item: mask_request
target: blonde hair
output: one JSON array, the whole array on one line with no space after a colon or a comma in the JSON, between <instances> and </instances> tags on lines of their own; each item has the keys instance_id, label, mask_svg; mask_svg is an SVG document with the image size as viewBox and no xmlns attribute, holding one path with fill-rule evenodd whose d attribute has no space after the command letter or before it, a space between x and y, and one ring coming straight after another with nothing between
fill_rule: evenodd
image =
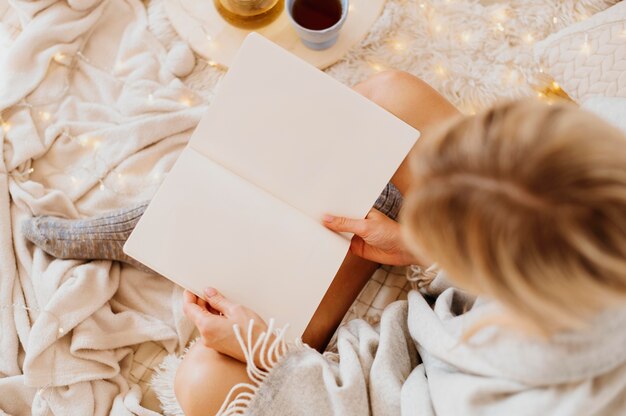
<instances>
[{"instance_id":1,"label":"blonde hair","mask_svg":"<svg viewBox=\"0 0 626 416\"><path fill-rule=\"evenodd\" d=\"M438 263L457 285L472 292L497 299L519 321L548 334L559 330L580 328L601 310L626 300L626 137L619 131L592 115L567 104L548 106L535 101L520 101L497 106L483 114L456 119L438 133L419 141L411 157L414 184L408 193L402 218L409 242L417 252Z\"/></svg>"}]
</instances>

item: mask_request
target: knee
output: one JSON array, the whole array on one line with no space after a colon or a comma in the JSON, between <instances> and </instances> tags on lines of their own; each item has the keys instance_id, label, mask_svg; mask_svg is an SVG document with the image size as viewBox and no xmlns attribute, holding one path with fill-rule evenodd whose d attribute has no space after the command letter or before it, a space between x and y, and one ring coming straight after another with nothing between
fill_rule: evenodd
<instances>
[{"instance_id":1,"label":"knee","mask_svg":"<svg viewBox=\"0 0 626 416\"><path fill-rule=\"evenodd\" d=\"M182 361L176 373L174 385L175 396L185 415L190 416L208 414L204 398L211 392L207 390L207 385L211 379L211 374L210 354L207 348L202 345L198 342L193 346L189 350Z\"/></svg>"},{"instance_id":2,"label":"knee","mask_svg":"<svg viewBox=\"0 0 626 416\"><path fill-rule=\"evenodd\" d=\"M373 101L384 101L388 97L390 98L399 91L410 89L413 94L417 94L421 91L425 92L432 89L427 83L419 78L407 72L398 70L387 70L376 74L354 87L356 91Z\"/></svg>"},{"instance_id":3,"label":"knee","mask_svg":"<svg viewBox=\"0 0 626 416\"><path fill-rule=\"evenodd\" d=\"M197 367L194 368L192 351L196 348L195 344L187 353L178 367L174 381L174 393L179 404L184 413L189 416L196 414L199 414L194 411L195 404L194 397L196 393L197 386L201 386L199 373Z\"/></svg>"},{"instance_id":4,"label":"knee","mask_svg":"<svg viewBox=\"0 0 626 416\"><path fill-rule=\"evenodd\" d=\"M178 402L185 415L189 416L200 415L204 416L216 414L231 388L238 383L248 381L245 365L237 361L203 345L201 342L197 342L186 354L177 371L174 384L174 391Z\"/></svg>"}]
</instances>

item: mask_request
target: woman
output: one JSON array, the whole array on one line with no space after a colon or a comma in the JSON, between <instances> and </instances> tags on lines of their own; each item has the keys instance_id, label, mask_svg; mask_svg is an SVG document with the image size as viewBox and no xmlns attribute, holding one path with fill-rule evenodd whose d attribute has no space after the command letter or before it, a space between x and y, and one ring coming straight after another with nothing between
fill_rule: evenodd
<instances>
[{"instance_id":1,"label":"woman","mask_svg":"<svg viewBox=\"0 0 626 416\"><path fill-rule=\"evenodd\" d=\"M451 105L419 80L401 72L386 73L357 87L360 92L424 132L411 157L412 173L406 160L391 181L407 197L401 226L374 210L363 220L328 217L326 224L331 230L355 233L351 251L366 259L387 264L437 264L462 291L446 286L442 273L434 279L421 277L424 294L410 292L408 304L400 302L385 309L379 328L355 320L338 333L338 358L324 357L311 349L294 347L269 353L260 350L263 345L281 345L278 339L263 336L256 351L251 346L267 328L260 316L209 288L204 300L186 292L185 313L195 322L203 337L185 357L176 377L176 394L187 415L247 412L256 415L327 414L618 414L626 411L626 137L594 116L565 105L548 106L526 102L503 105L475 117L459 118ZM431 309L426 297L439 295ZM434 132L428 128L445 121L445 126ZM232 326L243 330L239 341Z\"/></svg>"},{"instance_id":2,"label":"woman","mask_svg":"<svg viewBox=\"0 0 626 416\"><path fill-rule=\"evenodd\" d=\"M626 412L626 137L595 117L568 106L522 102L499 106L481 115L461 118L453 106L420 80L403 72L385 72L359 85L355 89L424 133L409 158L401 165L391 181L406 198L401 225L375 209L364 220L327 217L324 224L334 231L355 233L350 253L305 335L310 346L322 347L330 332L377 263L428 266L435 262L446 274L418 273L408 301L395 303L386 308L377 327L356 319L338 330L337 354L325 355L298 343L286 346L280 332L249 309L224 298L215 288L208 288L203 299L186 292L184 311L199 329L202 338L187 353L177 373L175 391L186 415L227 414L281 415L496 414L618 414Z\"/></svg>"}]
</instances>

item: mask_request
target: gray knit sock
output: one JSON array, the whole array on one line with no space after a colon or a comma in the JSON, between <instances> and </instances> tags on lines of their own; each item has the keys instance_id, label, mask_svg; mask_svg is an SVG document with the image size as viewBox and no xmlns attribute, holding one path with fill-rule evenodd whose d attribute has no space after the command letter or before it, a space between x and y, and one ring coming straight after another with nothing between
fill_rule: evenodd
<instances>
[{"instance_id":1,"label":"gray knit sock","mask_svg":"<svg viewBox=\"0 0 626 416\"><path fill-rule=\"evenodd\" d=\"M31 218L23 223L22 230L26 238L52 256L62 259L111 260L127 263L145 271L154 272L145 266L127 256L123 251L123 246L148 205L148 201L136 206L108 213L104 215L91 218L76 220L69 220L57 217L47 216Z\"/></svg>"}]
</instances>

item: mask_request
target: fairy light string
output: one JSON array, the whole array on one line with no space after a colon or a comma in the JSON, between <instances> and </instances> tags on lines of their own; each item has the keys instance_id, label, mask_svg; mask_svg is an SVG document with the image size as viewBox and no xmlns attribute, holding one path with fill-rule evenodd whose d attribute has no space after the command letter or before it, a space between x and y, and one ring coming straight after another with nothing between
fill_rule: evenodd
<instances>
[{"instance_id":1,"label":"fairy light string","mask_svg":"<svg viewBox=\"0 0 626 416\"><path fill-rule=\"evenodd\" d=\"M68 129L64 129L58 138L67 138L82 147L91 149L91 160L79 167L73 167L69 171L45 169L48 175L67 175L75 190L88 181L94 181L98 189L102 191L108 191L118 195L129 196L137 194L132 190L126 188L126 175L113 169L109 172L106 168L108 164L99 151L100 146L104 143L103 139L89 134L73 135ZM57 64L66 68L66 72L63 78L63 86L57 95L46 101L33 102L23 99L12 107L13 109L22 107L29 109L32 117L45 124L54 122L53 115L48 107L57 104L66 97L70 91L74 72L80 70L80 63L86 64L95 69L107 74L125 87L132 88L136 85L115 75L115 71L122 70L125 66L124 62L119 61L111 67L99 67L80 50L79 50L73 54L58 52L52 56L52 61ZM191 107L205 102L190 90L180 95L179 101L182 106ZM30 167L12 172L8 175L20 182L28 181L36 169ZM158 173L151 175L151 181L144 181L135 188L144 189L157 188L165 175ZM9 134L13 126L9 119L3 115L9 111L0 111L0 125L3 135ZM222 68L213 60L197 59L212 67ZM156 101L153 93L149 93L146 97L146 104L152 104ZM101 171L95 170L92 166L105 167ZM86 176L80 175L79 171L86 172Z\"/></svg>"},{"instance_id":2,"label":"fairy light string","mask_svg":"<svg viewBox=\"0 0 626 416\"><path fill-rule=\"evenodd\" d=\"M550 104L556 99L570 99L558 85L553 84L551 79L543 72L543 67L539 67L539 76L532 74L526 74L524 70L510 66L501 70L501 82L503 89L508 85L521 85L528 76L531 83L539 81L537 85L532 85L538 96ZM437 14L437 7L431 1L423 0L418 3L418 11L426 18L426 27L431 36L448 38L448 51L441 51L450 55L455 42L461 45L469 46L478 40L478 35L470 30L453 33L446 28ZM500 5L489 11L488 22L494 35L515 44L524 45L525 48L532 48L537 41L538 34L531 31L515 33L507 28L514 27L511 23L515 18L510 9L505 5ZM399 35L386 40L390 51L398 55L409 53L411 46L411 41ZM442 62L442 60L434 63L431 70L434 78L443 81L454 79L454 71ZM371 72L376 73L388 69L386 63L379 60L370 60L369 65ZM555 15L548 18L554 30L562 22L559 16ZM587 37L581 46L581 53L589 55L591 50ZM475 112L475 105L470 103L465 108L466 112L471 114ZM444 4L452 4L455 0L446 0ZM584 19L588 16L580 14L578 20Z\"/></svg>"},{"instance_id":3,"label":"fairy light string","mask_svg":"<svg viewBox=\"0 0 626 416\"><path fill-rule=\"evenodd\" d=\"M108 74L117 82L122 83L125 87L132 88L134 84L114 75L114 71L123 68L124 64L119 62L114 67L104 68L97 66L79 50L73 54L58 52L51 57L54 64L65 67L66 71L63 78L63 85L59 92L51 98L44 101L35 101L24 98L14 105L0 112L0 134L5 137L14 128L9 116L18 108L27 108L32 119L37 119L45 125L55 122L50 106L56 105L67 96L70 91L73 77L76 71L80 70L81 62L95 69ZM66 127L56 139L66 138L90 153L87 163L70 168L70 171L45 169L48 175L66 175L76 189L88 180L94 181L101 191L105 190L122 195L136 195L136 190L123 189L119 186L125 182L125 175L121 172L116 172L115 168L110 169L106 160L99 151L103 143L103 139L94 134L85 134L75 135ZM22 311L30 315L33 320L43 313L51 316L58 326L55 331L55 336L57 340L68 334L70 329L62 326L61 321L53 312L37 307L29 306L25 303L14 303L7 305L0 305L0 311L11 310L15 313ZM33 160L29 160L7 174L17 182L27 182L36 170L31 166ZM35 396L45 400L51 399L44 394L53 386L53 377L56 372L54 368L56 364L56 348L53 348L52 364L50 375L51 381L38 389ZM190 107L202 102L195 93L188 92L181 95L179 100L180 104ZM150 175L151 181L143 183L140 188L152 187L156 188L163 180L164 174L157 172ZM150 104L154 102L154 97L151 92L145 99ZM116 178L116 184L109 185L110 178ZM79 172L86 173L86 177ZM214 66L212 62L207 63Z\"/></svg>"},{"instance_id":4,"label":"fairy light string","mask_svg":"<svg viewBox=\"0 0 626 416\"><path fill-rule=\"evenodd\" d=\"M85 164L73 168L69 171L45 169L49 175L66 175L77 190L86 181L94 182L100 191L108 191L118 195L129 196L137 193L124 186L127 182L124 173L109 168L107 161L99 152L104 140L93 134L73 135L68 128L61 132L60 137L68 139L82 148L90 150L91 159ZM34 102L23 99L13 107L25 107L29 109L33 118L37 118L44 123L52 123L54 116L48 107L57 104L69 94L71 88L72 78L82 63L107 74L125 87L133 88L133 84L115 75L116 71L125 69L125 63L119 61L111 67L99 67L79 49L76 53L57 52L52 58L55 64L66 67L62 88L56 96L46 101ZM536 34L529 32L519 35L509 32L511 17L505 6L494 9L490 16L490 26L495 36L512 37L532 48L536 41ZM543 84L534 86L538 97L550 103L557 99L570 99L559 84L549 78L540 66L538 78ZM419 10L427 17L429 33L433 36L449 36L437 15L431 2L424 0L418 3ZM412 39L398 35L387 40L387 44L393 53L400 55L409 53ZM52 312L20 303L14 303L10 305L0 305L0 310L20 310L30 314L46 313L51 315L56 322L62 322ZM19 182L26 182L35 171L30 161L8 175ZM502 72L502 86L523 81L523 74L516 68L510 67ZM452 77L451 70L441 62L436 62L432 69L435 77L444 80ZM189 107L201 102L193 92L180 95L179 104ZM4 135L10 134L13 126L9 118L4 116L5 110L0 112L0 132ZM157 172L151 175L150 181L144 181L142 188L157 188L163 180L164 174ZM461 45L468 45L475 40L475 34L468 30L455 34ZM225 68L214 60L196 56L196 61L224 72ZM208 43L209 51L220 47L203 26L203 22L198 23ZM591 55L592 49L587 33L580 45L580 54ZM387 63L371 60L368 65L373 72L380 72L388 69ZM59 326L56 332L57 339L67 335L68 329ZM36 394L42 397L52 385L47 384L38 389ZM152 92L145 97L148 104L153 104L156 98ZM561 19L554 15L550 20L553 26L560 25ZM578 19L583 20L589 16L579 14ZM476 112L472 106L467 112ZM626 31L622 35L626 40ZM85 171L88 177L81 175ZM188 15L195 16L194 12Z\"/></svg>"}]
</instances>

